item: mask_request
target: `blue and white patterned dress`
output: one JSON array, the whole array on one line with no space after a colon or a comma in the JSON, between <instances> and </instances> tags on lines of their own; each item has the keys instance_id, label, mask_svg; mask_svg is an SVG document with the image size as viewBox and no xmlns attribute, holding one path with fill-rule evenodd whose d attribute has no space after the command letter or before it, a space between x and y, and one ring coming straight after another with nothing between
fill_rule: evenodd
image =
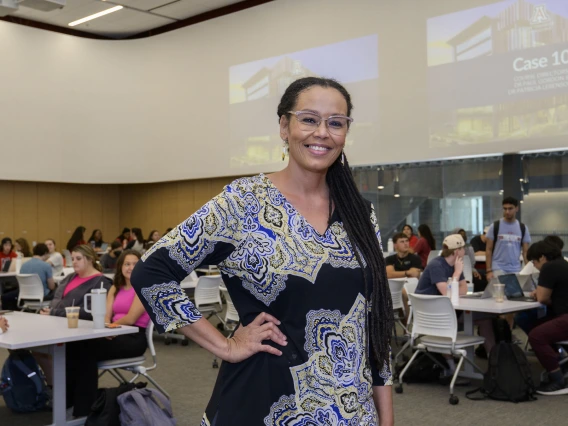
<instances>
[{"instance_id":1,"label":"blue and white patterned dress","mask_svg":"<svg viewBox=\"0 0 568 426\"><path fill-rule=\"evenodd\" d=\"M261 312L270 313L281 321L280 329L288 338L288 346L281 347L272 342L268 343L282 350L282 356L259 353L239 363L222 363L214 392L200 425L231 426L271 425L286 426L366 426L379 425L372 395L372 386L391 384L390 364L379 370L371 366L366 349L365 318L366 307L363 275L339 217L334 212L327 230L322 236L298 213L266 176L262 175L239 179L225 187L224 191L154 245L137 265L132 276L132 284L159 331L171 331L199 320L202 316L179 286L179 282L202 263L218 265L243 325L247 325ZM378 236L377 220L371 205L370 217Z\"/></svg>"}]
</instances>

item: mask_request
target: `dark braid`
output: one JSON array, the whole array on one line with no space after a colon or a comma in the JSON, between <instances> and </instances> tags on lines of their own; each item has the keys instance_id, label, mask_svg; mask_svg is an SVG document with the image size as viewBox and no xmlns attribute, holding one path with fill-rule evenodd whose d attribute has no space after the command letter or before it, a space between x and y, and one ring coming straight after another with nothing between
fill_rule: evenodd
<instances>
[{"instance_id":1,"label":"dark braid","mask_svg":"<svg viewBox=\"0 0 568 426\"><path fill-rule=\"evenodd\" d=\"M337 210L361 268L365 285L365 298L371 305L370 326L367 331L370 335L370 346L377 363L377 367L380 371L386 363L390 363L390 336L394 326L392 302L386 274L384 258L370 218L370 209L368 204L358 191L345 156L343 165L340 160L341 155L329 168L326 177L330 195L330 200ZM288 111L294 110L299 94L313 86L334 88L342 94L347 103L347 115L350 116L353 107L350 96L346 89L335 80L315 77L308 77L294 81L286 90L277 109L279 119L283 116L289 116ZM372 283L372 289L368 289L370 283ZM367 268L362 265L366 262Z\"/></svg>"}]
</instances>

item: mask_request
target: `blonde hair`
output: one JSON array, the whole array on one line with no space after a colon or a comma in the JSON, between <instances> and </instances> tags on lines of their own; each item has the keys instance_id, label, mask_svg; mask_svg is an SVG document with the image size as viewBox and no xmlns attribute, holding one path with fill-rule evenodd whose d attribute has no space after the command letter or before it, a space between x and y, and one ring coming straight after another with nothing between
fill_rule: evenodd
<instances>
[{"instance_id":1,"label":"blonde hair","mask_svg":"<svg viewBox=\"0 0 568 426\"><path fill-rule=\"evenodd\" d=\"M94 268L100 272L102 272L102 266L98 263L97 262L97 256L94 250L90 245L85 244L83 245L77 246L73 248L72 252L76 252L82 254L82 255L90 260L92 264L93 268Z\"/></svg>"}]
</instances>

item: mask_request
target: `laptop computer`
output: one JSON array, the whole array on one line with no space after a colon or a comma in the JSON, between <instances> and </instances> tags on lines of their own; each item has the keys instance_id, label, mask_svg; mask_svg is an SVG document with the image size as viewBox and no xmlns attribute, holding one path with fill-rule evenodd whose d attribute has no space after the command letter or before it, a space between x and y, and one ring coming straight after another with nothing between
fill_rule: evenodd
<instances>
[{"instance_id":1,"label":"laptop computer","mask_svg":"<svg viewBox=\"0 0 568 426\"><path fill-rule=\"evenodd\" d=\"M520 284L516 274L506 274L498 276L498 279L500 283L505 285L504 291L506 296L508 300L513 301L535 302L535 298L524 296L523 290Z\"/></svg>"},{"instance_id":2,"label":"laptop computer","mask_svg":"<svg viewBox=\"0 0 568 426\"><path fill-rule=\"evenodd\" d=\"M487 285L484 291L482 292L477 292L470 294L460 296L461 298L472 299L485 299L492 298L493 296L493 284L498 282L496 278L493 278Z\"/></svg>"},{"instance_id":3,"label":"laptop computer","mask_svg":"<svg viewBox=\"0 0 568 426\"><path fill-rule=\"evenodd\" d=\"M109 244L107 243L102 243L100 248L102 252L106 252L109 246Z\"/></svg>"}]
</instances>

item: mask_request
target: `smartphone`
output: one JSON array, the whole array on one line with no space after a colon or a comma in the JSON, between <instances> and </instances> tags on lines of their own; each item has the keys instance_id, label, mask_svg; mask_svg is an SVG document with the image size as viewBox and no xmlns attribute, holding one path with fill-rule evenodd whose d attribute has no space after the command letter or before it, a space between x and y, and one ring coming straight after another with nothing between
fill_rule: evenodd
<instances>
[{"instance_id":1,"label":"smartphone","mask_svg":"<svg viewBox=\"0 0 568 426\"><path fill-rule=\"evenodd\" d=\"M113 329L117 328L121 328L121 325L113 324L105 324L105 328Z\"/></svg>"}]
</instances>

